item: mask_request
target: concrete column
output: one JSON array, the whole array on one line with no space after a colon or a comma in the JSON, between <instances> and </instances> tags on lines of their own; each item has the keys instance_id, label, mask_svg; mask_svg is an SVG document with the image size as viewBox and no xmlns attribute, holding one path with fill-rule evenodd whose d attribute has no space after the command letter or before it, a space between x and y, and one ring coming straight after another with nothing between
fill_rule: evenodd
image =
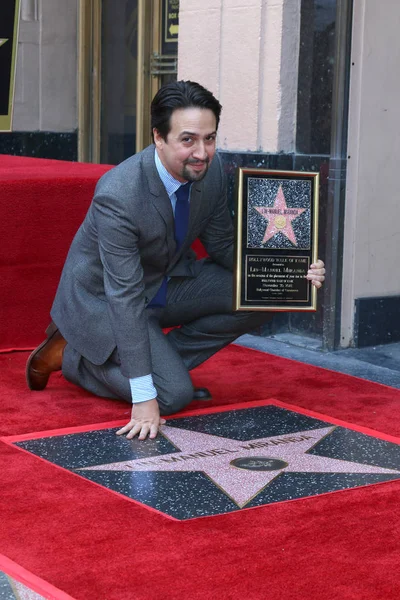
<instances>
[{"instance_id":1,"label":"concrete column","mask_svg":"<svg viewBox=\"0 0 400 600\"><path fill-rule=\"evenodd\" d=\"M180 0L179 17L179 36L178 51L179 79L197 81L211 91L216 97L220 98L220 66L222 19L222 6L223 0Z\"/></svg>"},{"instance_id":2,"label":"concrete column","mask_svg":"<svg viewBox=\"0 0 400 600\"><path fill-rule=\"evenodd\" d=\"M21 14L18 43L15 87L13 121L13 131L32 131L39 130L40 124L40 23L38 19L38 9L37 0L22 0L21 5Z\"/></svg>"},{"instance_id":3,"label":"concrete column","mask_svg":"<svg viewBox=\"0 0 400 600\"><path fill-rule=\"evenodd\" d=\"M70 0L66 2L62 0L41 0L40 6L41 32L41 42L40 46L41 58L41 105L40 128L44 131L70 131L77 128L77 18L78 0Z\"/></svg>"},{"instance_id":4,"label":"concrete column","mask_svg":"<svg viewBox=\"0 0 400 600\"><path fill-rule=\"evenodd\" d=\"M21 20L26 22L37 21L38 19L38 0L21 0Z\"/></svg>"},{"instance_id":5,"label":"concrete column","mask_svg":"<svg viewBox=\"0 0 400 600\"><path fill-rule=\"evenodd\" d=\"M24 0L21 4L21 18L16 73L16 84L13 123L13 131L50 131L63 132L76 130L77 124L77 37L78 31L77 14L78 0Z\"/></svg>"},{"instance_id":6,"label":"concrete column","mask_svg":"<svg viewBox=\"0 0 400 600\"><path fill-rule=\"evenodd\" d=\"M219 134L219 147L226 150L275 152L280 151L293 151L296 119L297 79L300 20L300 0L203 0L201 4L193 0L180 0L180 28L178 62L178 77L184 79L192 79L200 82L217 95L223 106L223 112Z\"/></svg>"},{"instance_id":7,"label":"concrete column","mask_svg":"<svg viewBox=\"0 0 400 600\"><path fill-rule=\"evenodd\" d=\"M261 43L261 24L262 2L258 0L248 0L244 4L243 0L225 0L223 8L221 41L220 82L220 99L224 109L223 118L219 135L219 147L225 150L256 150L258 143L258 119L260 95L260 80L259 76Z\"/></svg>"},{"instance_id":8,"label":"concrete column","mask_svg":"<svg viewBox=\"0 0 400 600\"><path fill-rule=\"evenodd\" d=\"M400 28L400 5L398 0L385 0L383 11L381 3L368 0L354 0L352 63L350 86L350 103L348 149L349 158L348 163L344 241L342 320L342 345L346 346L352 343L354 318L354 301L358 298L400 295L400 264L399 259L400 225L398 159L400 152L399 119L398 107L400 103L400 79L396 76L400 59L400 48L398 42L398 32Z\"/></svg>"}]
</instances>

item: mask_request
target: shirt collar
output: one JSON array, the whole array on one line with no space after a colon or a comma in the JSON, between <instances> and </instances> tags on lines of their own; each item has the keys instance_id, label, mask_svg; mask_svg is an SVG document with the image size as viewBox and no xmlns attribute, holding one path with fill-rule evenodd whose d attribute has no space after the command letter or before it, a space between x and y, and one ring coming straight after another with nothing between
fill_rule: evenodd
<instances>
[{"instance_id":1,"label":"shirt collar","mask_svg":"<svg viewBox=\"0 0 400 600\"><path fill-rule=\"evenodd\" d=\"M169 197L176 192L178 188L183 184L174 178L167 170L162 163L160 159L156 150L155 151L155 162L158 173L166 190Z\"/></svg>"}]
</instances>

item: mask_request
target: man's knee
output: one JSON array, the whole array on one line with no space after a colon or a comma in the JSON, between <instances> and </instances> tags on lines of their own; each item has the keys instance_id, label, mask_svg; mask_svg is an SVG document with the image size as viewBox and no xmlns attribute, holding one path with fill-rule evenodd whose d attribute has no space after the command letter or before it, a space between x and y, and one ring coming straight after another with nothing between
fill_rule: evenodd
<instances>
[{"instance_id":1,"label":"man's knee","mask_svg":"<svg viewBox=\"0 0 400 600\"><path fill-rule=\"evenodd\" d=\"M231 310L225 314L219 314L217 320L214 315L210 317L212 320L212 329L209 330L214 334L230 334L238 336L252 331L266 324L272 319L273 313L260 312L239 311L235 312Z\"/></svg>"},{"instance_id":2,"label":"man's knee","mask_svg":"<svg viewBox=\"0 0 400 600\"><path fill-rule=\"evenodd\" d=\"M251 311L243 312L237 311L239 312L234 313L238 321L239 325L243 330L245 332L249 332L268 323L272 320L274 313L269 311Z\"/></svg>"},{"instance_id":3,"label":"man's knee","mask_svg":"<svg viewBox=\"0 0 400 600\"><path fill-rule=\"evenodd\" d=\"M193 386L189 378L185 381L175 381L173 387L167 390L159 391L158 397L158 401L160 409L160 414L165 416L175 414L187 406L193 399Z\"/></svg>"}]
</instances>

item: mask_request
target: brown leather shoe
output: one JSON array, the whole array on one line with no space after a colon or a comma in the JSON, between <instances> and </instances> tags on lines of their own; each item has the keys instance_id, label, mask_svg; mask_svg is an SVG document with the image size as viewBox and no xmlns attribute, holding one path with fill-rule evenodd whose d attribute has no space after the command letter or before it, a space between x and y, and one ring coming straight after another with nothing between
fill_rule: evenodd
<instances>
[{"instance_id":1,"label":"brown leather shoe","mask_svg":"<svg viewBox=\"0 0 400 600\"><path fill-rule=\"evenodd\" d=\"M32 352L28 359L26 369L26 379L29 389L37 391L45 389L50 375L54 371L61 370L63 353L66 344L65 340L53 322L46 330L47 339Z\"/></svg>"}]
</instances>

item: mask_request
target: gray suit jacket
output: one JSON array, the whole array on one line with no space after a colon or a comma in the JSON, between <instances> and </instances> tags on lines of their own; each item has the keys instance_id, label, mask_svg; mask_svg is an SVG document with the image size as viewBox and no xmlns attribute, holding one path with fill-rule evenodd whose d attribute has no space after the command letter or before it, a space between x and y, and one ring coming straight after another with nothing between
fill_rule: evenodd
<instances>
[{"instance_id":1,"label":"gray suit jacket","mask_svg":"<svg viewBox=\"0 0 400 600\"><path fill-rule=\"evenodd\" d=\"M152 372L147 323L146 306L156 293L165 275L195 277L201 267L190 247L196 237L200 238L211 258L227 268L233 269L233 230L231 217L227 207L225 181L220 158L216 155L204 180L193 184L191 189L189 231L181 249L177 253L174 237L174 219L170 200L156 169L154 158L155 149L153 145L128 159L104 175L97 184L94 197L85 219L75 237L69 251L51 312L52 318L69 344L91 362L98 365L103 364L117 347L121 362L121 371L127 377L138 377Z\"/></svg>"}]
</instances>

